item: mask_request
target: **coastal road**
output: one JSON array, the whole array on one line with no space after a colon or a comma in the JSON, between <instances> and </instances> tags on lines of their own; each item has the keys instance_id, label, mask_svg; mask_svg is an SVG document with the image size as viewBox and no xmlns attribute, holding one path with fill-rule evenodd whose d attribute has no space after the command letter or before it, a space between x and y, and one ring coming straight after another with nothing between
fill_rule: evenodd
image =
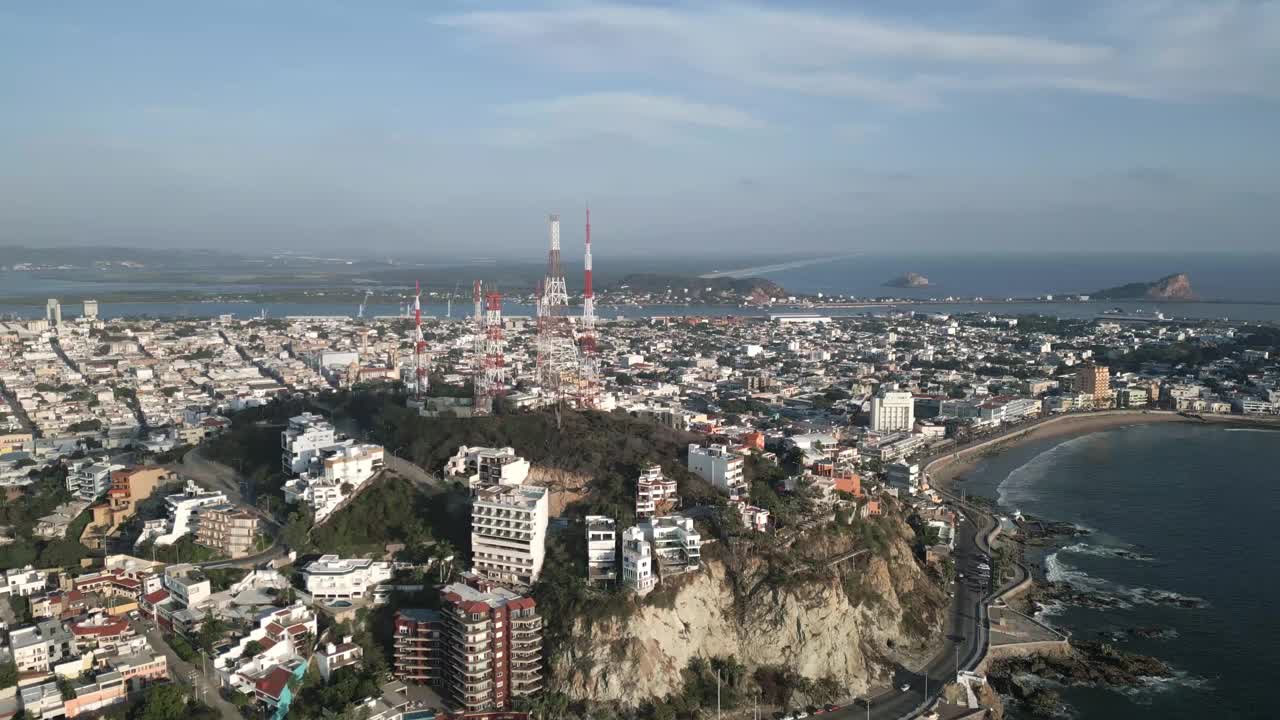
<instances>
[{"instance_id":1,"label":"coastal road","mask_svg":"<svg viewBox=\"0 0 1280 720\"><path fill-rule=\"evenodd\" d=\"M966 578L951 586L955 591L947 620L944 645L920 672L898 671L893 678L893 690L871 698L869 717L879 720L892 720L914 717L928 699L935 697L944 685L954 680L957 670L971 669L985 654L988 642L986 592L971 589ZM959 526L953 555L958 573L966 573L982 552L990 553L985 537L995 527L994 520L985 514L963 508L959 511L964 519ZM855 720L868 717L865 697L854 704L824 716L840 719ZM906 692L898 689L904 685L910 685Z\"/></svg>"}]
</instances>

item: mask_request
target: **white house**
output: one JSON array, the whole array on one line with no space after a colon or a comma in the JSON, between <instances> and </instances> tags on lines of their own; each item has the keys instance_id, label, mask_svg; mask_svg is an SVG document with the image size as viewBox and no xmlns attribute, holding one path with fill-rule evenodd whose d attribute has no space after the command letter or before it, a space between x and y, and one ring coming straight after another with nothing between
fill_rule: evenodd
<instances>
[{"instance_id":1,"label":"white house","mask_svg":"<svg viewBox=\"0 0 1280 720\"><path fill-rule=\"evenodd\" d=\"M312 508L315 521L321 521L334 511L341 503L384 467L384 450L381 446L369 444L351 444L347 445L335 445L320 449L313 459L320 463L319 474L306 473L285 483L283 490L287 502L305 504Z\"/></svg>"},{"instance_id":2,"label":"white house","mask_svg":"<svg viewBox=\"0 0 1280 720\"><path fill-rule=\"evenodd\" d=\"M6 571L0 576L0 595L5 594L16 596L27 597L44 591L47 586L48 572L34 569L31 565L21 568L17 568Z\"/></svg>"},{"instance_id":3,"label":"white house","mask_svg":"<svg viewBox=\"0 0 1280 720\"><path fill-rule=\"evenodd\" d=\"M377 562L367 559L342 559L330 553L310 563L303 570L305 585L308 593L318 600L350 600L370 597L374 586L390 579L393 573L389 562Z\"/></svg>"},{"instance_id":4,"label":"white house","mask_svg":"<svg viewBox=\"0 0 1280 720\"><path fill-rule=\"evenodd\" d=\"M473 489L491 485L519 485L524 483L530 471L530 463L515 453L514 448L471 447L462 445L446 465L446 474L450 476L464 476L468 478L469 487Z\"/></svg>"},{"instance_id":5,"label":"white house","mask_svg":"<svg viewBox=\"0 0 1280 720\"><path fill-rule=\"evenodd\" d=\"M659 564L659 575L673 574L700 569L700 535L696 530L692 519L681 515L671 515L652 518L637 525L651 545L655 556Z\"/></svg>"},{"instance_id":6,"label":"white house","mask_svg":"<svg viewBox=\"0 0 1280 720\"><path fill-rule=\"evenodd\" d=\"M228 503L226 495L220 491L207 491L189 479L183 493L166 496L165 501L168 514L167 531L154 539L157 545L171 545L185 535L196 532L198 528L198 516L201 509L210 506Z\"/></svg>"},{"instance_id":7,"label":"white house","mask_svg":"<svg viewBox=\"0 0 1280 720\"><path fill-rule=\"evenodd\" d=\"M632 527L624 531L622 538L622 580L625 587L640 595L646 594L652 590L656 582L654 573L651 547L643 531L638 527Z\"/></svg>"},{"instance_id":8,"label":"white house","mask_svg":"<svg viewBox=\"0 0 1280 720\"><path fill-rule=\"evenodd\" d=\"M104 463L87 463L70 469L66 478L66 488L77 499L92 502L102 495L110 488L112 471L125 469L123 465Z\"/></svg>"},{"instance_id":9,"label":"white house","mask_svg":"<svg viewBox=\"0 0 1280 720\"><path fill-rule=\"evenodd\" d=\"M725 445L711 445L706 447L696 444L690 444L688 452L688 469L710 483L717 489L728 494L733 500L746 493L746 483L743 473L744 462L742 457L729 451Z\"/></svg>"},{"instance_id":10,"label":"white house","mask_svg":"<svg viewBox=\"0 0 1280 720\"><path fill-rule=\"evenodd\" d=\"M679 504L676 481L665 477L660 466L654 464L646 467L641 473L637 480L636 517L642 519L665 513Z\"/></svg>"},{"instance_id":11,"label":"white house","mask_svg":"<svg viewBox=\"0 0 1280 720\"><path fill-rule=\"evenodd\" d=\"M295 475L306 471L318 456L320 448L335 445L335 428L319 414L304 413L290 419L288 427L282 432L282 468L286 474Z\"/></svg>"}]
</instances>

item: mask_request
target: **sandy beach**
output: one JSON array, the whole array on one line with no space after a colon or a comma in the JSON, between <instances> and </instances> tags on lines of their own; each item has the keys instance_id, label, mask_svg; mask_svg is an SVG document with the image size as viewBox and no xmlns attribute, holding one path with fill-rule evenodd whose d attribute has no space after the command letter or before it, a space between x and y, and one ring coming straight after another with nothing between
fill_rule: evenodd
<instances>
[{"instance_id":1,"label":"sandy beach","mask_svg":"<svg viewBox=\"0 0 1280 720\"><path fill-rule=\"evenodd\" d=\"M1048 419L1028 428L963 449L957 453L939 457L928 464L923 470L929 474L932 485L946 492L951 481L972 469L985 453L997 447L1004 448L1031 441L1059 437L1065 438L1076 437L1112 428L1142 424L1177 422L1185 423L1275 427L1280 429L1280 420L1237 416L1206 416L1203 421L1185 417L1170 411L1116 410L1085 414L1067 414Z\"/></svg>"}]
</instances>

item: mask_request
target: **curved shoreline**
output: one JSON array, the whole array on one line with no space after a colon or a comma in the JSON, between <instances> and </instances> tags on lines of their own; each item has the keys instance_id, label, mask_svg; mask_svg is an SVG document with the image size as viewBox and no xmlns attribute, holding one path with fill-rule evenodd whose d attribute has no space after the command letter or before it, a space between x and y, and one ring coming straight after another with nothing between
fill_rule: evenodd
<instances>
[{"instance_id":1,"label":"curved shoreline","mask_svg":"<svg viewBox=\"0 0 1280 720\"><path fill-rule=\"evenodd\" d=\"M1059 415L1042 420L1031 426L934 458L922 468L933 487L945 492L952 481L975 466L982 457L984 452L997 447L1007 449L1033 441L1054 438L1068 439L1114 428L1143 424L1176 422L1200 425L1259 427L1280 430L1280 418L1273 418L1233 415L1204 415L1202 420L1186 417L1172 411L1150 410L1108 410L1089 413Z\"/></svg>"}]
</instances>

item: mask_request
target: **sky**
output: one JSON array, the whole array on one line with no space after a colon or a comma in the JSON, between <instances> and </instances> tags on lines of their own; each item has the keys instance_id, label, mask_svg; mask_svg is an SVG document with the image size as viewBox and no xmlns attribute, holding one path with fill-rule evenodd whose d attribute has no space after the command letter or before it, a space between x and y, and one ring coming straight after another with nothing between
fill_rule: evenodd
<instances>
[{"instance_id":1,"label":"sky","mask_svg":"<svg viewBox=\"0 0 1280 720\"><path fill-rule=\"evenodd\" d=\"M1280 0L1043 0L621 3L272 0L185 3L133 2L52 2L0 4L0 244L96 244L243 249L311 248L533 257L545 251L547 213L562 214L566 242L580 242L582 209L590 203L597 255L675 252L741 255L903 251L1277 251L1280 245Z\"/></svg>"}]
</instances>

